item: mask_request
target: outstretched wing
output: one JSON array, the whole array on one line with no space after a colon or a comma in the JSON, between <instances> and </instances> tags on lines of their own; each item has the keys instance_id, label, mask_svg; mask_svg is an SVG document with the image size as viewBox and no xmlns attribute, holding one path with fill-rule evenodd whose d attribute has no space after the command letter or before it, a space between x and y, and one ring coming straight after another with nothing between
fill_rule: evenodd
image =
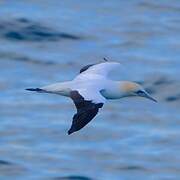
<instances>
[{"instance_id":1,"label":"outstretched wing","mask_svg":"<svg viewBox=\"0 0 180 180\"><path fill-rule=\"evenodd\" d=\"M104 76L107 76L111 71L120 67L121 67L120 63L116 62L110 62L106 61L108 62L103 62L98 64L94 64L88 65L82 68L80 71L81 74L86 74L84 73L92 74L96 74Z\"/></svg>"},{"instance_id":2,"label":"outstretched wing","mask_svg":"<svg viewBox=\"0 0 180 180\"><path fill-rule=\"evenodd\" d=\"M91 120L95 117L99 110L100 107L101 109L105 101L104 96L103 98L99 92L98 93L97 91L95 96L92 96L93 94L87 92L87 90L75 90L70 92L70 96L76 106L77 112L73 117L73 119L71 127L68 131L69 136L71 133L78 131L88 124Z\"/></svg>"}]
</instances>

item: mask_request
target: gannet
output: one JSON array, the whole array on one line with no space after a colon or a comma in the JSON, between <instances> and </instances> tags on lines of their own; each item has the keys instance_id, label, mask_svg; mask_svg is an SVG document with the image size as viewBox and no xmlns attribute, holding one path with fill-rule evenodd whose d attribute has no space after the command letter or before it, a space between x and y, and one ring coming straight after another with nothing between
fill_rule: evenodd
<instances>
[{"instance_id":1,"label":"gannet","mask_svg":"<svg viewBox=\"0 0 180 180\"><path fill-rule=\"evenodd\" d=\"M71 81L61 82L45 86L38 88L29 88L25 90L40 92L41 93L51 93L60 95L70 97L73 101L77 110L76 114L73 117L72 125L68 131L68 135L80 130L90 122L97 114L100 108L102 108L107 99L119 99L124 97L137 96L147 98L155 102L158 102L153 98L152 98L148 92L139 84L135 82L127 81L115 81L110 79L108 75L113 70L122 66L119 62L112 62L106 61L95 64L87 65L81 69L79 74Z\"/></svg>"}]
</instances>

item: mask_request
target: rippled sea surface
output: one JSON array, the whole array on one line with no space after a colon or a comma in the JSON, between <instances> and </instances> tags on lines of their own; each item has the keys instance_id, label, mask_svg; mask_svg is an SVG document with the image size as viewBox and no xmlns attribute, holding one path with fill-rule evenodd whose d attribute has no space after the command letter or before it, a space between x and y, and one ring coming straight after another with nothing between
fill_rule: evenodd
<instances>
[{"instance_id":1,"label":"rippled sea surface","mask_svg":"<svg viewBox=\"0 0 180 180\"><path fill-rule=\"evenodd\" d=\"M0 180L25 179L54 180L180 180L180 174L180 56L180 0L161 0L157 1L135 0L130 1L110 0L93 1L67 0L18 0L0 1L0 118ZM31 93L23 89L30 87L37 87L60 81L70 80L78 74L80 68L85 65L101 61L103 57L121 62L123 67L111 75L113 79L138 81L143 84L159 103L155 103L139 98L129 98L113 101L109 101L95 119L86 127L80 131L69 136L67 134L75 109L70 99L54 95Z\"/></svg>"}]
</instances>

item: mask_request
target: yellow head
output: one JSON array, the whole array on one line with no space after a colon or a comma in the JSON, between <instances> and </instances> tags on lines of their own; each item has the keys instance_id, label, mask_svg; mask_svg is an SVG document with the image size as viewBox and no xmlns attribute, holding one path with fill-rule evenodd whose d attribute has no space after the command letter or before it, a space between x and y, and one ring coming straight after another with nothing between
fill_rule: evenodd
<instances>
[{"instance_id":1,"label":"yellow head","mask_svg":"<svg viewBox=\"0 0 180 180\"><path fill-rule=\"evenodd\" d=\"M154 98L153 99L147 91L146 93L146 90L139 84L134 82L124 81L123 81L120 86L121 90L124 94L124 96L138 96L142 97L147 98L155 102L157 102Z\"/></svg>"}]
</instances>

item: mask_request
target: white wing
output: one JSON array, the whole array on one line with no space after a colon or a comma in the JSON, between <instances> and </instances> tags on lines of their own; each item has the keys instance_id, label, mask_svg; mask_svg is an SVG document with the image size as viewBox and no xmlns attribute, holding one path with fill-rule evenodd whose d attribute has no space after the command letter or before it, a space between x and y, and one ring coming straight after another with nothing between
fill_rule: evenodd
<instances>
[{"instance_id":1,"label":"white wing","mask_svg":"<svg viewBox=\"0 0 180 180\"><path fill-rule=\"evenodd\" d=\"M86 74L95 74L105 76L105 77L108 76L108 75L111 71L120 67L121 67L121 64L117 62L104 62L97 64L88 66L85 69L80 75L83 74L83 75Z\"/></svg>"},{"instance_id":2,"label":"white wing","mask_svg":"<svg viewBox=\"0 0 180 180\"><path fill-rule=\"evenodd\" d=\"M93 88L89 87L91 88L86 87L86 89L76 89L77 92L78 90L78 92L84 99L88 101L92 101L92 102L97 104L98 103L105 103L106 99L102 96L98 88L97 89Z\"/></svg>"}]
</instances>

